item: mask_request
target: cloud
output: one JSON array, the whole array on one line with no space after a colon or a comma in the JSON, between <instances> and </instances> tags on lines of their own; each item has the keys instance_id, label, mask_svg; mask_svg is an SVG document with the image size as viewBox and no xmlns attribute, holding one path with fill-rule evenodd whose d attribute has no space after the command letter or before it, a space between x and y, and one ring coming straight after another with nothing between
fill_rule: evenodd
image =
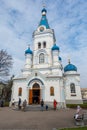
<instances>
[{"instance_id":1,"label":"cloud","mask_svg":"<svg viewBox=\"0 0 87 130\"><path fill-rule=\"evenodd\" d=\"M87 16L86 18L87 12L87 1L85 0L54 0L56 1L51 0L45 1L46 5L47 9L47 16L48 22L50 27L54 29L56 38L56 43L60 48L60 55L62 58L63 65L64 67L67 63L68 56L70 56L72 64L76 65L81 75L81 87L86 87L87 81L86 82L87 66L86 68L87 63L86 58L87 60L87 51L86 53L87 47ZM32 34L36 29L37 28L41 18L41 14L42 4L41 0L0 0L0 45L1 49L5 49L13 56L14 62L13 70L12 70L15 74L20 70L23 65L25 61L24 53L26 49L28 44L31 44L32 48L33 47L33 43ZM19 65L17 68L15 66Z\"/></svg>"},{"instance_id":2,"label":"cloud","mask_svg":"<svg viewBox=\"0 0 87 130\"><path fill-rule=\"evenodd\" d=\"M13 69L10 73L12 74L10 75L18 75L24 67L24 61L16 57L13 57L14 60Z\"/></svg>"}]
</instances>

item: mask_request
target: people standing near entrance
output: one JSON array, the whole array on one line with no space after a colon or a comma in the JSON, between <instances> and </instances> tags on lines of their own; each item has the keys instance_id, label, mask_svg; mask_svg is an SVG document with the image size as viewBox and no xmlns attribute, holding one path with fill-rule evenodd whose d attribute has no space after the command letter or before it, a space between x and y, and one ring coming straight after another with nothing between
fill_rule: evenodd
<instances>
[{"instance_id":1,"label":"people standing near entrance","mask_svg":"<svg viewBox=\"0 0 87 130\"><path fill-rule=\"evenodd\" d=\"M57 107L57 102L54 98L53 105L55 111Z\"/></svg>"},{"instance_id":2,"label":"people standing near entrance","mask_svg":"<svg viewBox=\"0 0 87 130\"><path fill-rule=\"evenodd\" d=\"M48 105L46 105L46 111L48 111Z\"/></svg>"},{"instance_id":3,"label":"people standing near entrance","mask_svg":"<svg viewBox=\"0 0 87 130\"><path fill-rule=\"evenodd\" d=\"M24 108L22 108L24 112L26 109L27 103L26 98L23 102L23 103L22 107Z\"/></svg>"},{"instance_id":4,"label":"people standing near entrance","mask_svg":"<svg viewBox=\"0 0 87 130\"><path fill-rule=\"evenodd\" d=\"M44 102L42 98L41 103L41 111L43 111L44 107Z\"/></svg>"},{"instance_id":5,"label":"people standing near entrance","mask_svg":"<svg viewBox=\"0 0 87 130\"><path fill-rule=\"evenodd\" d=\"M21 108L21 98L19 98L18 105L19 111Z\"/></svg>"}]
</instances>

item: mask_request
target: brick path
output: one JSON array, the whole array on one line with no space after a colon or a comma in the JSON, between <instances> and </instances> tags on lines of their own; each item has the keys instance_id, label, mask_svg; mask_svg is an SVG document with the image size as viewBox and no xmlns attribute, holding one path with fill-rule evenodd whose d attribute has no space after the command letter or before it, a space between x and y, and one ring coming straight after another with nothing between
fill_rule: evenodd
<instances>
[{"instance_id":1,"label":"brick path","mask_svg":"<svg viewBox=\"0 0 87 130\"><path fill-rule=\"evenodd\" d=\"M12 130L12 129L16 130L20 129L21 130L56 130L53 128L58 128L71 127L75 126L74 123L73 116L75 112L75 110L71 109L64 109L55 111L51 110L47 111L25 111L27 112L12 110L12 108L4 107L5 108L0 108L0 129L8 129Z\"/></svg>"}]
</instances>

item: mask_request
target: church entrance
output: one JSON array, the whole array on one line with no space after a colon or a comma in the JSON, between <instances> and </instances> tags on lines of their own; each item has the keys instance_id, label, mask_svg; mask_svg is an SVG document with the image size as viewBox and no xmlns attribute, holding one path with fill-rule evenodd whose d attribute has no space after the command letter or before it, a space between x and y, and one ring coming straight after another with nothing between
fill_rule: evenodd
<instances>
[{"instance_id":1,"label":"church entrance","mask_svg":"<svg viewBox=\"0 0 87 130\"><path fill-rule=\"evenodd\" d=\"M29 92L29 104L40 104L40 87L38 83L35 83L32 87L31 91L30 89Z\"/></svg>"}]
</instances>

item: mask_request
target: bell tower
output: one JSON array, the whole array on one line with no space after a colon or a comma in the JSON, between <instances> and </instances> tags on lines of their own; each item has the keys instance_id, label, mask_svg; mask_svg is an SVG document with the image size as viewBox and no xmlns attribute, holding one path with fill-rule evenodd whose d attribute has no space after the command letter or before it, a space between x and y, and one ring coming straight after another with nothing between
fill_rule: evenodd
<instances>
[{"instance_id":1,"label":"bell tower","mask_svg":"<svg viewBox=\"0 0 87 130\"><path fill-rule=\"evenodd\" d=\"M46 15L47 13L47 11L44 6L41 12L42 14L42 15L41 19L37 28L34 32L33 35L34 46L33 57L33 67L36 68L44 68L51 67L52 65L52 60L51 49L54 43L55 43L55 39L54 30L50 28Z\"/></svg>"}]
</instances>

